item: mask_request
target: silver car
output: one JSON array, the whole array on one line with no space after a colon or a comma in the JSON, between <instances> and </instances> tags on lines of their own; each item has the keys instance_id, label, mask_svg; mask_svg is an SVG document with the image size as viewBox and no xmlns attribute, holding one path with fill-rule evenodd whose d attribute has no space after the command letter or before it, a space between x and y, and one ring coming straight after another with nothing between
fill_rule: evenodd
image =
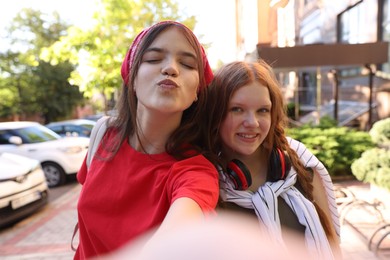
<instances>
[{"instance_id":1,"label":"silver car","mask_svg":"<svg viewBox=\"0 0 390 260\"><path fill-rule=\"evenodd\" d=\"M9 153L0 153L0 227L4 227L16 222L38 210L46 205L48 201L48 186L41 166L38 160L32 159L22 156Z\"/></svg>"}]
</instances>

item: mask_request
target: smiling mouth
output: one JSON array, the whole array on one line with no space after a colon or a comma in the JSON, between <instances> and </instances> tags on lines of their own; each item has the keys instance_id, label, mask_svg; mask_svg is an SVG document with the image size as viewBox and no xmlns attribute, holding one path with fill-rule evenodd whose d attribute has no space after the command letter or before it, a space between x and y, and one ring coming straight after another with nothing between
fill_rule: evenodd
<instances>
[{"instance_id":1,"label":"smiling mouth","mask_svg":"<svg viewBox=\"0 0 390 260\"><path fill-rule=\"evenodd\" d=\"M238 133L237 135L242 138L249 139L253 139L259 136L259 134L242 134Z\"/></svg>"}]
</instances>

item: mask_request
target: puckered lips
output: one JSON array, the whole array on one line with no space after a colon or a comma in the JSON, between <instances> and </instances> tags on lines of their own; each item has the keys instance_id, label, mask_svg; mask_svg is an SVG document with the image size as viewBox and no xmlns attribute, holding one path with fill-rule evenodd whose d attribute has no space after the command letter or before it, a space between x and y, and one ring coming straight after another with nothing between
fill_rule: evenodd
<instances>
[{"instance_id":1,"label":"puckered lips","mask_svg":"<svg viewBox=\"0 0 390 260\"><path fill-rule=\"evenodd\" d=\"M178 87L178 84L174 81L169 79L166 79L159 81L158 84L159 87L165 89L173 89Z\"/></svg>"}]
</instances>

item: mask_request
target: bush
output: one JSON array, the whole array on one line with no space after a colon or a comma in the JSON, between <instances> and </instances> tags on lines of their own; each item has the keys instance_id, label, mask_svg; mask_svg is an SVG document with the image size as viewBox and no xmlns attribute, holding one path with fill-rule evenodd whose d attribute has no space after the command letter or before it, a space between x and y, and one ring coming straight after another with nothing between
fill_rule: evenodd
<instances>
[{"instance_id":1,"label":"bush","mask_svg":"<svg viewBox=\"0 0 390 260\"><path fill-rule=\"evenodd\" d=\"M370 136L372 140L377 146L377 148L369 149L365 152L364 152L360 158L353 162L351 169L354 176L359 180L367 183L371 183L383 188L390 190L390 118L388 118L383 120L377 121L373 126L369 132Z\"/></svg>"},{"instance_id":2,"label":"bush","mask_svg":"<svg viewBox=\"0 0 390 260\"><path fill-rule=\"evenodd\" d=\"M291 103L291 102L287 104L287 116L292 119L296 120L295 115L295 109L296 105L295 103ZM298 108L299 110L299 106L298 104Z\"/></svg>"},{"instance_id":3,"label":"bush","mask_svg":"<svg viewBox=\"0 0 390 260\"><path fill-rule=\"evenodd\" d=\"M390 147L390 118L386 118L388 119L381 120L374 123L369 133L374 143L381 147Z\"/></svg>"},{"instance_id":4,"label":"bush","mask_svg":"<svg viewBox=\"0 0 390 260\"><path fill-rule=\"evenodd\" d=\"M352 175L351 168L352 163L361 156L362 153L368 149L373 148L374 145L369 134L366 132L350 129L346 127L337 127L333 121L325 118L317 127L309 124L301 127L288 129L287 134L293 138L302 142L327 168L331 176Z\"/></svg>"},{"instance_id":5,"label":"bush","mask_svg":"<svg viewBox=\"0 0 390 260\"><path fill-rule=\"evenodd\" d=\"M390 190L390 150L377 148L372 148L363 153L361 157L352 163L351 168L354 176L359 180L368 183L372 183L376 185L384 188Z\"/></svg>"}]
</instances>

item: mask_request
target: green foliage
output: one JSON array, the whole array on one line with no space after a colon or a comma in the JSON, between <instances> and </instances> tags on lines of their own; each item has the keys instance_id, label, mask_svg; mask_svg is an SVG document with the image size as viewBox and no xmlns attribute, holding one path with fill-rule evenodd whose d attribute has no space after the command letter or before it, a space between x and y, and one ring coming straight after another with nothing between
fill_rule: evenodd
<instances>
[{"instance_id":1,"label":"green foliage","mask_svg":"<svg viewBox=\"0 0 390 260\"><path fill-rule=\"evenodd\" d=\"M293 119L296 120L295 115L295 110L296 106L295 103L291 102L289 102L286 107L287 111L287 115L288 117Z\"/></svg>"},{"instance_id":2,"label":"green foliage","mask_svg":"<svg viewBox=\"0 0 390 260\"><path fill-rule=\"evenodd\" d=\"M386 149L374 148L368 150L364 152L360 158L354 161L351 167L353 174L358 180L368 183L372 183L384 188L390 190L390 150Z\"/></svg>"},{"instance_id":3,"label":"green foliage","mask_svg":"<svg viewBox=\"0 0 390 260\"><path fill-rule=\"evenodd\" d=\"M386 189L390 190L390 122L390 118L378 121L374 124L369 133L373 141L377 146L377 148L369 149L362 154L360 158L353 162L351 166L352 173L357 179L367 183L371 183Z\"/></svg>"},{"instance_id":4,"label":"green foliage","mask_svg":"<svg viewBox=\"0 0 390 260\"><path fill-rule=\"evenodd\" d=\"M32 67L29 58L25 54L8 52L0 55L0 100L2 100L0 107L0 117L10 118L16 115L23 119L27 115L34 113L37 110L33 108L35 105L34 95L36 86L31 82L34 77L31 70Z\"/></svg>"},{"instance_id":5,"label":"green foliage","mask_svg":"<svg viewBox=\"0 0 390 260\"><path fill-rule=\"evenodd\" d=\"M306 129L313 129L311 128L326 129L336 127L337 129L337 121L332 118L328 116L325 116L321 118L319 124L309 123L303 125L299 128Z\"/></svg>"},{"instance_id":6,"label":"green foliage","mask_svg":"<svg viewBox=\"0 0 390 260\"><path fill-rule=\"evenodd\" d=\"M325 119L317 126L310 125L308 124L300 127L288 129L287 133L291 137L300 141L305 144L307 148L323 162L332 176L351 174L350 168L353 161L360 157L361 154L368 149L374 147L370 135L366 132L350 129L346 127L335 127L332 120Z\"/></svg>"},{"instance_id":7,"label":"green foliage","mask_svg":"<svg viewBox=\"0 0 390 260\"><path fill-rule=\"evenodd\" d=\"M124 57L135 36L143 29L161 20L174 20L181 21L189 27L193 29L196 21L194 16L185 17L180 10L176 1L168 0L145 0L141 1L127 0L99 0L97 3L97 9L93 16L95 22L93 27L86 29L81 29L73 27L69 28L68 32L68 36L62 38L51 47L43 50L42 54L45 59L58 62L71 56L73 64L78 64L83 61L76 59L82 56L86 59L83 62L90 68L87 78L79 78L74 72L72 75L72 79L77 81L85 92L85 95L89 97L97 93L102 94L105 100L111 100L114 93L121 87L122 81L120 74L120 68Z\"/></svg>"},{"instance_id":8,"label":"green foliage","mask_svg":"<svg viewBox=\"0 0 390 260\"><path fill-rule=\"evenodd\" d=\"M93 26L87 29L83 29L68 25L62 21L57 13L50 15L31 9L25 9L16 16L8 29L8 42L13 47L11 51L0 53L0 117L11 117L17 115L21 119L40 112L46 121L66 117L74 106L81 103L81 96L90 97L97 93L102 94L107 106L113 98L114 94L121 87L120 67L124 56L134 38L142 29L151 25L158 21L170 19L180 21L193 29L196 22L195 16L184 16L176 1L170 0L145 0L141 1L127 0L96 0L96 11L93 17L94 21ZM78 68L84 69L86 65L88 69L86 73L81 74ZM84 91L80 92L79 87Z\"/></svg>"},{"instance_id":9,"label":"green foliage","mask_svg":"<svg viewBox=\"0 0 390 260\"><path fill-rule=\"evenodd\" d=\"M325 129L335 127L337 127L338 123L337 120L334 119L328 116L323 116L325 117L322 117L318 126L317 127L321 129Z\"/></svg>"},{"instance_id":10,"label":"green foliage","mask_svg":"<svg viewBox=\"0 0 390 260\"><path fill-rule=\"evenodd\" d=\"M40 105L41 113L46 123L58 120L70 116L75 107L83 102L83 95L79 90L78 86L71 85L68 81L70 74L74 69L70 63L63 62L53 66L49 63L41 61L39 65L33 69L35 76L35 84L40 87L35 94L36 102L38 104L44 104L44 106Z\"/></svg>"},{"instance_id":11,"label":"green foliage","mask_svg":"<svg viewBox=\"0 0 390 260\"><path fill-rule=\"evenodd\" d=\"M369 132L374 143L380 146L385 147L390 147L390 118L386 118L386 119L381 120L374 123L370 131Z\"/></svg>"},{"instance_id":12,"label":"green foliage","mask_svg":"<svg viewBox=\"0 0 390 260\"><path fill-rule=\"evenodd\" d=\"M66 33L67 25L61 21L57 13L50 16L45 15L39 11L28 9L24 9L14 18L12 24L8 27L9 36L8 40L16 48L0 54L0 100L2 100L0 107L0 116L6 118L11 118L16 116L20 119L23 120L33 115L40 115L45 119L45 123L64 117L70 114L76 106L82 102L82 95L77 86L70 85L68 79L75 68L66 60L53 65L40 59L40 52L42 48L50 46Z\"/></svg>"},{"instance_id":13,"label":"green foliage","mask_svg":"<svg viewBox=\"0 0 390 260\"><path fill-rule=\"evenodd\" d=\"M58 40L60 37L65 35L68 25L62 20L57 12L53 12L51 16L46 15L40 11L32 9L24 8L13 20L8 29L10 42L26 49L28 54L38 56L41 48L49 46Z\"/></svg>"}]
</instances>

